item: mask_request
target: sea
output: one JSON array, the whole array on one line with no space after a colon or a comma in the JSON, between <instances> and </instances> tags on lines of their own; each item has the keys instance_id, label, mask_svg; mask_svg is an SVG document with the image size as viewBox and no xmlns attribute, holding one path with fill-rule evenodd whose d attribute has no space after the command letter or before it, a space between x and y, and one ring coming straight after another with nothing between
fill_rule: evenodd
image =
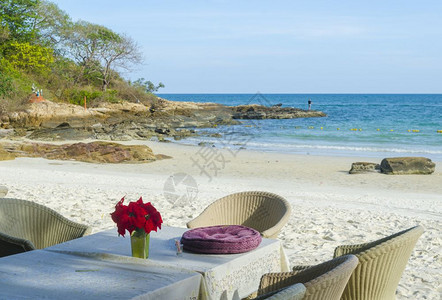
<instances>
[{"instance_id":1,"label":"sea","mask_svg":"<svg viewBox=\"0 0 442 300\"><path fill-rule=\"evenodd\" d=\"M265 94L258 93L254 94L158 94L159 97L175 101L212 102L232 106L248 104L277 105L284 107L293 107L308 110L308 100L312 101L311 109L324 112L327 117L287 119L241 120L241 125L222 126L198 129L204 135L179 141L184 144L193 144L204 143L237 151L244 149L273 152L319 155L373 157L422 156L442 162L442 94ZM210 134L220 133L222 137L210 137Z\"/></svg>"}]
</instances>

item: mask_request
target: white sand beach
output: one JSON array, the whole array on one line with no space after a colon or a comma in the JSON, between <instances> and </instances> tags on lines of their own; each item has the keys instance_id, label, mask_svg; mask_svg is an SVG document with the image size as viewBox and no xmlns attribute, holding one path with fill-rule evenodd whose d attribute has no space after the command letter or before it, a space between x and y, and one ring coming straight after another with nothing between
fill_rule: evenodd
<instances>
[{"instance_id":1,"label":"white sand beach","mask_svg":"<svg viewBox=\"0 0 442 300\"><path fill-rule=\"evenodd\" d=\"M258 190L272 192L283 196L291 203L293 210L291 218L280 235L292 266L300 264L315 264L332 258L334 248L339 245L361 243L375 240L419 224L425 228L425 232L418 242L398 288L398 299L439 299L442 292L442 232L442 162L436 162L436 172L431 175L386 175L375 173L352 175L347 174L352 162L365 161L380 163L382 158L333 157L252 152L244 149L236 153L224 150L164 143L132 141L125 144L148 144L154 152L169 155L174 158L147 164L134 164L104 165L67 161L52 161L39 158L19 158L14 161L0 161L0 183L9 189L8 197L31 200L52 208L74 221L90 225L94 232L115 227L109 215L113 211L115 203L125 195L127 200L136 200L141 196L152 203L162 214L165 225L185 227L186 222L197 216L208 204L221 197L239 191ZM195 180L199 193L178 200L164 193L164 186L169 177L177 173L189 174ZM209 165L202 171L195 165L195 161L202 162L202 154L214 156L216 164ZM176 187L176 195L186 195L186 186L181 184ZM210 174L211 180L204 172Z\"/></svg>"}]
</instances>

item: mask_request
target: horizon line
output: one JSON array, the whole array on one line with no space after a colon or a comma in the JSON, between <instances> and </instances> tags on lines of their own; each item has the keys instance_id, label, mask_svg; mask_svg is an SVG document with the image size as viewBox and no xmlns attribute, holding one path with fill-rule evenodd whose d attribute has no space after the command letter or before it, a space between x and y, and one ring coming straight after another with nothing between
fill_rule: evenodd
<instances>
[{"instance_id":1,"label":"horizon line","mask_svg":"<svg viewBox=\"0 0 442 300\"><path fill-rule=\"evenodd\" d=\"M442 91L441 93L381 93L377 92L373 93L364 93L360 92L350 93L352 92L346 93L329 93L325 92L315 93L293 93L285 92L281 93L267 92L263 93L258 91L259 92L241 92L237 93L229 92L172 92L152 93L156 95L161 94L189 94L187 95L196 94L202 95L207 94L216 94L233 95L242 94L246 95L263 94L270 95L268 94L279 95L442 95Z\"/></svg>"}]
</instances>

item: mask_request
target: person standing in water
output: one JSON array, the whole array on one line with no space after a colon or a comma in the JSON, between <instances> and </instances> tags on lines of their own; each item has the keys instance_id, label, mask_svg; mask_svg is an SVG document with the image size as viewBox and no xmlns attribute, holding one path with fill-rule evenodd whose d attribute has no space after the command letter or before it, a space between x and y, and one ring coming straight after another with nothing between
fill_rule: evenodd
<instances>
[{"instance_id":1,"label":"person standing in water","mask_svg":"<svg viewBox=\"0 0 442 300\"><path fill-rule=\"evenodd\" d=\"M310 98L308 101L308 110L311 110L311 106L312 102Z\"/></svg>"}]
</instances>

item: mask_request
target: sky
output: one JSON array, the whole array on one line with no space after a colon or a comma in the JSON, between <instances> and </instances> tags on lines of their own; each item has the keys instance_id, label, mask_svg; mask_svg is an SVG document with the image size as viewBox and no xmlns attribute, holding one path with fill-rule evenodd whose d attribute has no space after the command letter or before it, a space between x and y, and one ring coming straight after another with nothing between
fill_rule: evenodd
<instances>
[{"instance_id":1,"label":"sky","mask_svg":"<svg viewBox=\"0 0 442 300\"><path fill-rule=\"evenodd\" d=\"M162 0L58 0L54 2L75 21L80 19L105 26L119 33L127 34L137 42L144 57L144 62L122 76L132 80L144 78L155 83L162 82L165 86L160 93L284 93L442 93L442 0L420 1L410 0L370 1L303 1L289 0L285 1L211 0L204 1Z\"/></svg>"}]
</instances>

